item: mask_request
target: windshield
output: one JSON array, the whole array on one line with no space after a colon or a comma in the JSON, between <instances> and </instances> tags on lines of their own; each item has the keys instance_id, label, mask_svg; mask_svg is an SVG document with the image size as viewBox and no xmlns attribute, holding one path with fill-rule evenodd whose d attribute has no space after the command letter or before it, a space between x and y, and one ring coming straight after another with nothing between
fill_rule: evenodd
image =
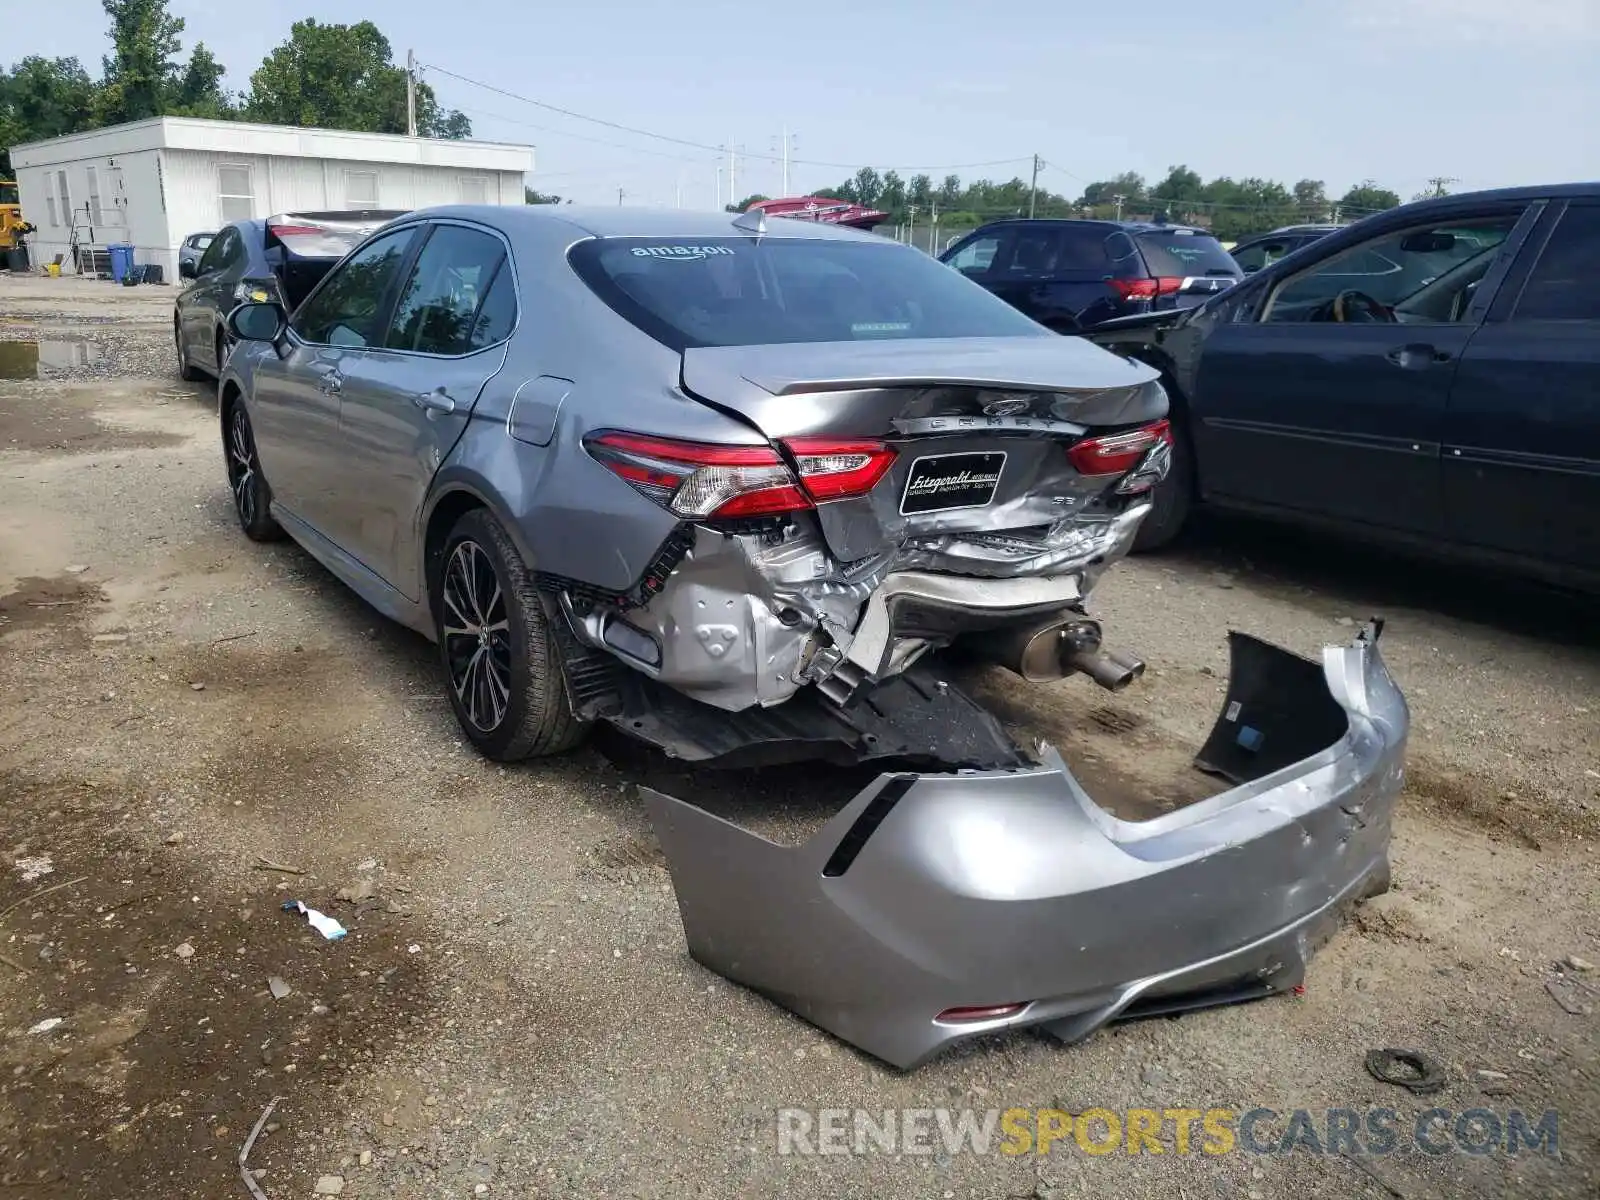
<instances>
[{"instance_id":1,"label":"windshield","mask_svg":"<svg viewBox=\"0 0 1600 1200\"><path fill-rule=\"evenodd\" d=\"M581 242L569 252L575 271L604 301L632 324L677 351L695 347L895 339L1053 335L1002 301L924 253L894 244L801 238L745 236L683 239L607 238Z\"/></svg>"},{"instance_id":2,"label":"windshield","mask_svg":"<svg viewBox=\"0 0 1600 1200\"><path fill-rule=\"evenodd\" d=\"M1135 238L1152 275L1159 277L1203 277L1209 275L1237 277L1242 273L1240 268L1212 235L1179 230L1137 233Z\"/></svg>"},{"instance_id":3,"label":"windshield","mask_svg":"<svg viewBox=\"0 0 1600 1200\"><path fill-rule=\"evenodd\" d=\"M14 182L0 182L0 204L15 204L20 203L19 186Z\"/></svg>"}]
</instances>

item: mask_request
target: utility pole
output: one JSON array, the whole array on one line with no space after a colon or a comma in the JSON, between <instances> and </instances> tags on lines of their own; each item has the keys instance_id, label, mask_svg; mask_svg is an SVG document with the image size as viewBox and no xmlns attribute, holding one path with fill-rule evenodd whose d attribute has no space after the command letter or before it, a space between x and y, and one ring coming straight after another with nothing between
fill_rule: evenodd
<instances>
[{"instance_id":1,"label":"utility pole","mask_svg":"<svg viewBox=\"0 0 1600 1200\"><path fill-rule=\"evenodd\" d=\"M790 159L793 143L793 136L784 125L781 135L782 186L781 196L787 197L790 193L791 172L790 167Z\"/></svg>"},{"instance_id":2,"label":"utility pole","mask_svg":"<svg viewBox=\"0 0 1600 1200\"><path fill-rule=\"evenodd\" d=\"M723 209L722 191L723 177L723 166L719 163L716 168L716 186L714 204L714 211L719 211Z\"/></svg>"},{"instance_id":3,"label":"utility pole","mask_svg":"<svg viewBox=\"0 0 1600 1200\"><path fill-rule=\"evenodd\" d=\"M915 218L918 211L918 206L914 204L908 206L909 221L907 238L908 244L915 246L914 234L915 226Z\"/></svg>"},{"instance_id":4,"label":"utility pole","mask_svg":"<svg viewBox=\"0 0 1600 1200\"><path fill-rule=\"evenodd\" d=\"M1041 163L1039 156L1035 153L1032 157L1032 178L1030 186L1029 215L1030 220L1035 216L1037 191L1037 179Z\"/></svg>"},{"instance_id":5,"label":"utility pole","mask_svg":"<svg viewBox=\"0 0 1600 1200\"><path fill-rule=\"evenodd\" d=\"M1433 177L1428 180L1431 197L1442 197L1448 194L1447 189L1448 185L1460 182L1458 178L1448 177Z\"/></svg>"},{"instance_id":6,"label":"utility pole","mask_svg":"<svg viewBox=\"0 0 1600 1200\"><path fill-rule=\"evenodd\" d=\"M938 235L939 215L937 199L931 201L931 207L930 253L936 256L939 252Z\"/></svg>"},{"instance_id":7,"label":"utility pole","mask_svg":"<svg viewBox=\"0 0 1600 1200\"><path fill-rule=\"evenodd\" d=\"M414 139L417 135L416 112L416 65L414 52L408 49L406 78L407 86L407 129L408 135Z\"/></svg>"},{"instance_id":8,"label":"utility pole","mask_svg":"<svg viewBox=\"0 0 1600 1200\"><path fill-rule=\"evenodd\" d=\"M619 207L623 205L625 193L625 190L620 186L617 191Z\"/></svg>"},{"instance_id":9,"label":"utility pole","mask_svg":"<svg viewBox=\"0 0 1600 1200\"><path fill-rule=\"evenodd\" d=\"M728 144L728 202L730 206L736 203L736 196L737 160L735 147L731 135Z\"/></svg>"},{"instance_id":10,"label":"utility pole","mask_svg":"<svg viewBox=\"0 0 1600 1200\"><path fill-rule=\"evenodd\" d=\"M1122 194L1114 194L1112 198L1115 206L1115 218L1118 222L1122 219L1123 207L1126 197Z\"/></svg>"}]
</instances>

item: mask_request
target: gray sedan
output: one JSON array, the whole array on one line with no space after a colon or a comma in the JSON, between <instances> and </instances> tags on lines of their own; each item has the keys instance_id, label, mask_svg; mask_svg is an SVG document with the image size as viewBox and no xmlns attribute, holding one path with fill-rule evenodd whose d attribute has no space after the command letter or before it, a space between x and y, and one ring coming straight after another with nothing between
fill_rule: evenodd
<instances>
[{"instance_id":1,"label":"gray sedan","mask_svg":"<svg viewBox=\"0 0 1600 1200\"><path fill-rule=\"evenodd\" d=\"M1369 630L1317 664L1239 636L1226 706L1198 762L1236 787L1148 822L1123 822L1092 802L1053 751L1025 752L935 664L953 643L1034 681L1078 673L1116 689L1141 673L1137 658L1107 649L1083 604L1103 570L1126 551L1169 460L1165 399L1152 369L1047 330L921 252L867 234L782 219L524 207L416 212L382 229L336 266L291 318L273 304L244 304L228 320L241 345L224 367L219 398L228 474L241 526L255 539L288 533L378 609L435 639L446 690L465 735L491 759L558 753L601 720L682 759L733 765L816 757L896 760L804 847L782 847L657 792L645 796L674 880L689 949L700 961L893 1064L910 1068L955 1041L1032 1024L1072 1041L1113 1020L1263 996L1293 985L1342 904L1386 886L1391 816L1409 719Z\"/></svg>"},{"instance_id":2,"label":"gray sedan","mask_svg":"<svg viewBox=\"0 0 1600 1200\"><path fill-rule=\"evenodd\" d=\"M231 328L252 343L224 372L221 407L239 521L253 538L287 532L380 610L437 640L449 695L468 738L496 760L561 751L600 718L685 759L754 762L799 757L910 757L963 766L1007 766L1020 760L1009 738L956 690L929 684L925 656L959 639L1037 679L1078 671L1116 688L1140 673L1138 661L1106 650L1082 606L1100 573L1126 550L1169 454L1164 396L1153 369L1049 332L927 256L873 235L779 218L528 208L442 208L394 221L350 254L288 319L276 305L244 305Z\"/></svg>"}]
</instances>

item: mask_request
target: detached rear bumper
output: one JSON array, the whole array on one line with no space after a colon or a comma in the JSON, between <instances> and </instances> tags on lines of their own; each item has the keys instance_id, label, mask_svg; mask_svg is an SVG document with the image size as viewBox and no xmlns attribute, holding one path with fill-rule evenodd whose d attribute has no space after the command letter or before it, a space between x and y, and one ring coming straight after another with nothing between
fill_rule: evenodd
<instances>
[{"instance_id":1,"label":"detached rear bumper","mask_svg":"<svg viewBox=\"0 0 1600 1200\"><path fill-rule=\"evenodd\" d=\"M1041 766L1017 771L881 775L803 847L782 847L671 797L646 790L647 805L669 864L692 956L897 1068L914 1068L954 1041L1006 1028L1042 1025L1067 1042L1080 1039L1113 1019L1253 998L1298 984L1309 956L1332 925L1341 903L1387 887L1390 825L1408 730L1408 706L1380 660L1375 626L1347 647L1326 647L1321 666L1241 634L1231 635L1233 674L1224 710L1197 761L1238 783L1222 794L1149 822L1126 823L1097 806L1048 747ZM948 1010L1021 1006L977 1019L946 1016Z\"/></svg>"}]
</instances>

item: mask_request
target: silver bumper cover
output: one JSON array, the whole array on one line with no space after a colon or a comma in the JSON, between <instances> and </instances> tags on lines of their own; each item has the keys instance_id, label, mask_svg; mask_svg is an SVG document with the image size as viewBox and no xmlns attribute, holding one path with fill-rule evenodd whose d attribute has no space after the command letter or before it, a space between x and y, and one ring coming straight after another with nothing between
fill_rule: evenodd
<instances>
[{"instance_id":1,"label":"silver bumper cover","mask_svg":"<svg viewBox=\"0 0 1600 1200\"><path fill-rule=\"evenodd\" d=\"M1016 771L880 775L804 846L783 847L679 800L646 789L646 804L670 868L690 951L695 959L899 1069L916 1067L955 1041L1010 1028L1040 1025L1069 1043L1113 1020L1252 998L1293 986L1345 902L1387 887L1390 818L1401 783L1409 710L1378 654L1376 625L1347 646L1326 648L1320 665L1243 635L1230 637L1233 671L1223 713L1197 761L1238 783L1229 791L1151 821L1126 823L1094 804L1053 750L1043 747L1040 767ZM989 1017L951 1009L1005 1009Z\"/></svg>"}]
</instances>

